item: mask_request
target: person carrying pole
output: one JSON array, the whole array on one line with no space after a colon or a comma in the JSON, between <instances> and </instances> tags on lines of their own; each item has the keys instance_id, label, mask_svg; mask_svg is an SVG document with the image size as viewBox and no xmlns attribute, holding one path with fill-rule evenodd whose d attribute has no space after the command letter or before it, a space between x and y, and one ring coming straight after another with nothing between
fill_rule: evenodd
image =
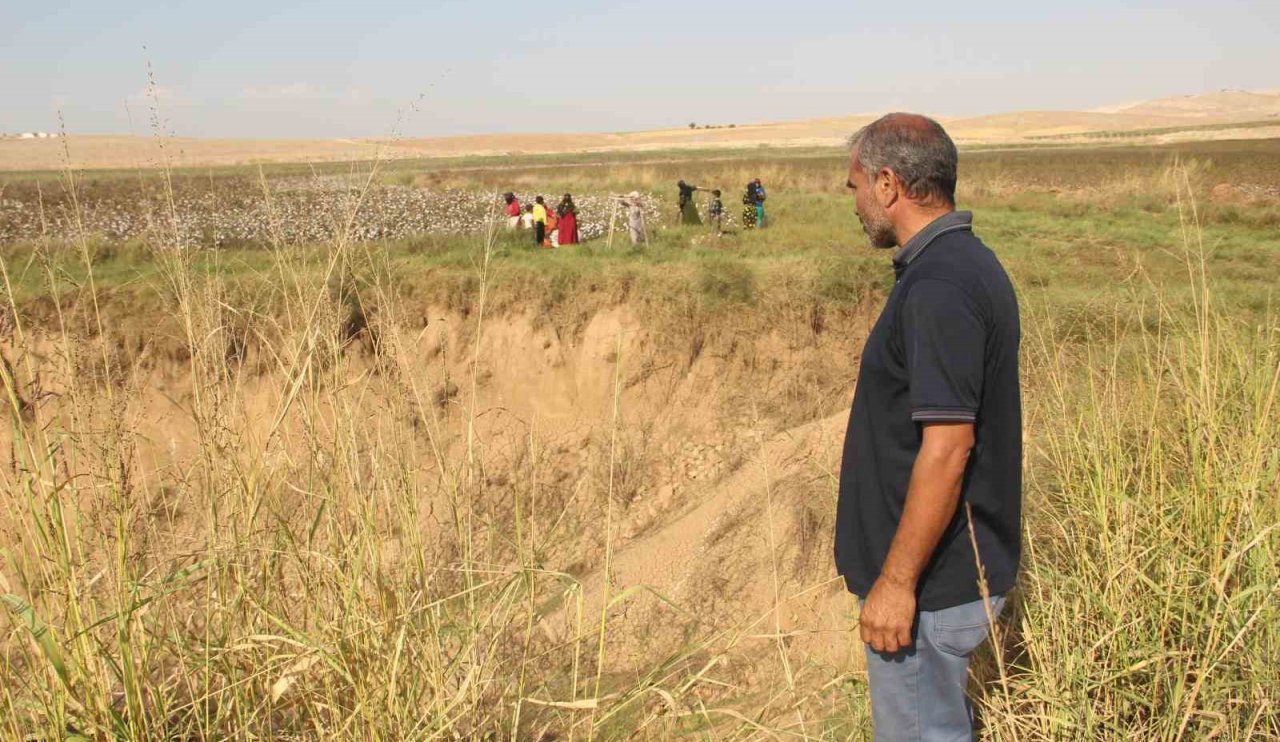
<instances>
[{"instance_id":1,"label":"person carrying pole","mask_svg":"<svg viewBox=\"0 0 1280 742\"><path fill-rule=\"evenodd\" d=\"M647 243L647 237L640 193L635 190L618 200L627 211L629 236L632 244L636 245L642 242Z\"/></svg>"},{"instance_id":2,"label":"person carrying pole","mask_svg":"<svg viewBox=\"0 0 1280 742\"><path fill-rule=\"evenodd\" d=\"M679 190L678 201L680 220L684 225L701 225L701 221L693 197L694 192L708 190L689 184L681 180L676 184Z\"/></svg>"}]
</instances>

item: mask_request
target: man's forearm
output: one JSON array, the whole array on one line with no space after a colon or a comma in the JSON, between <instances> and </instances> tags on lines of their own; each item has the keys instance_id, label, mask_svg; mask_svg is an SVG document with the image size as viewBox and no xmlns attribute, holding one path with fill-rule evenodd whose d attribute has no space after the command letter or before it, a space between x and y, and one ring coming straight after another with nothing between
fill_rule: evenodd
<instances>
[{"instance_id":1,"label":"man's forearm","mask_svg":"<svg viewBox=\"0 0 1280 742\"><path fill-rule=\"evenodd\" d=\"M931 558L944 531L955 515L958 506L963 478L972 442L972 437L948 435L942 440L932 441L927 434L914 464L902 516L881 574L881 579L914 589L921 574Z\"/></svg>"}]
</instances>

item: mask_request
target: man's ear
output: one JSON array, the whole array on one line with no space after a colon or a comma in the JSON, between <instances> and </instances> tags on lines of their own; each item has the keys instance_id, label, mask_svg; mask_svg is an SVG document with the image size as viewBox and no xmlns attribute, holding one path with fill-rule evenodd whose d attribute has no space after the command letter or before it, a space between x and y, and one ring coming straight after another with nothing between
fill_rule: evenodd
<instances>
[{"instance_id":1,"label":"man's ear","mask_svg":"<svg viewBox=\"0 0 1280 742\"><path fill-rule=\"evenodd\" d=\"M875 196L880 206L887 209L896 203L900 196L901 182L893 171L887 167L880 169L876 175L873 187Z\"/></svg>"}]
</instances>

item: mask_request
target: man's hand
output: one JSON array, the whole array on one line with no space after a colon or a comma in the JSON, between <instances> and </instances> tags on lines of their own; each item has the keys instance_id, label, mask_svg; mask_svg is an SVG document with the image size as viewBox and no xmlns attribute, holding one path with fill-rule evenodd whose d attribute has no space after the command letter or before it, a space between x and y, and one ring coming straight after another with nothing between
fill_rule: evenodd
<instances>
[{"instance_id":1,"label":"man's hand","mask_svg":"<svg viewBox=\"0 0 1280 742\"><path fill-rule=\"evenodd\" d=\"M880 575L865 600L860 623L861 638L876 651L892 653L912 646L911 631L915 617L917 584L947 525L956 516L965 468L974 442L974 423L927 422L923 425L922 444L914 464L903 513Z\"/></svg>"},{"instance_id":2,"label":"man's hand","mask_svg":"<svg viewBox=\"0 0 1280 742\"><path fill-rule=\"evenodd\" d=\"M890 580L882 576L877 580L868 594L862 609L859 622L861 639L877 652L892 653L910 648L913 644L911 635L916 613L915 586Z\"/></svg>"}]
</instances>

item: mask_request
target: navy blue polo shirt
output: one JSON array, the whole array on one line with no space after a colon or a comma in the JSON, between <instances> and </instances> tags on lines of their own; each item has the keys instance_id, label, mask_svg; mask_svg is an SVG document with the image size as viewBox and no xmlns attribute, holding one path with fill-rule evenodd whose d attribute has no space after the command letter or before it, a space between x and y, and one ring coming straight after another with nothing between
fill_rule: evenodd
<instances>
[{"instance_id":1,"label":"navy blue polo shirt","mask_svg":"<svg viewBox=\"0 0 1280 742\"><path fill-rule=\"evenodd\" d=\"M835 552L837 568L852 592L864 598L880 574L904 508L911 472L922 441L922 424L934 421L969 421L975 425L975 442L962 484L960 505L920 578L917 597L919 610L938 610L980 599L977 564L963 502L971 506L978 551L992 595L1006 592L1014 585L1020 553L1022 438L1018 356L1020 337L1019 313L1013 285L995 255L973 233L970 212L950 212L931 223L894 254L897 279L884 308L865 345L844 448L836 519Z\"/></svg>"}]
</instances>

